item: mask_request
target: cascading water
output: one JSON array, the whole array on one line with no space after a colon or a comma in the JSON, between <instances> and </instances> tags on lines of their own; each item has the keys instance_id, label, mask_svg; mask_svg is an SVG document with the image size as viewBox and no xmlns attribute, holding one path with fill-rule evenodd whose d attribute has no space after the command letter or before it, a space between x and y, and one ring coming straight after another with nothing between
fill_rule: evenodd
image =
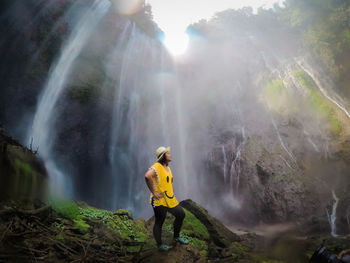
<instances>
[{"instance_id":1,"label":"cascading water","mask_svg":"<svg viewBox=\"0 0 350 263\"><path fill-rule=\"evenodd\" d=\"M336 95L333 96L328 94L330 91L325 89L321 83L321 81L316 77L316 73L313 70L311 66L307 63L305 59L296 59L296 63L309 75L316 84L320 91L323 95L326 98L339 108L339 109L345 113L348 118L350 118L350 114L349 112L342 103L338 101L334 98Z\"/></svg>"},{"instance_id":2,"label":"cascading water","mask_svg":"<svg viewBox=\"0 0 350 263\"><path fill-rule=\"evenodd\" d=\"M227 162L227 158L225 150L225 147L226 146L222 145L222 151L224 163L223 168L223 173L224 183L226 183L226 170Z\"/></svg>"},{"instance_id":3,"label":"cascading water","mask_svg":"<svg viewBox=\"0 0 350 263\"><path fill-rule=\"evenodd\" d=\"M288 149L285 145L283 141L279 131L275 122L273 118L271 116L271 121L273 125L273 126L275 129L279 140L282 147L294 163L296 163L296 158L294 156Z\"/></svg>"},{"instance_id":4,"label":"cascading water","mask_svg":"<svg viewBox=\"0 0 350 263\"><path fill-rule=\"evenodd\" d=\"M52 184L56 192L66 195L71 195L72 187L69 181L69 177L64 174L56 165L51 152L55 137L55 133L53 129L56 117L54 110L57 102L65 87L66 82L68 78L75 60L78 56L95 27L108 10L110 5L110 1L104 0L100 1L96 0L85 12L74 27L70 36L63 46L60 56L54 66L52 66L46 85L40 97L34 118L32 128L27 136L28 145L33 139L34 145L39 146L39 152L43 159L46 167L52 179Z\"/></svg>"},{"instance_id":5,"label":"cascading water","mask_svg":"<svg viewBox=\"0 0 350 263\"><path fill-rule=\"evenodd\" d=\"M332 212L329 216L329 214L328 210L326 210L327 214L331 229L331 234L334 238L335 237L337 236L336 231L336 218L337 220L336 213L337 207L339 202L339 198L336 195L334 190L332 190L332 196L334 200L334 202L332 206Z\"/></svg>"},{"instance_id":6,"label":"cascading water","mask_svg":"<svg viewBox=\"0 0 350 263\"><path fill-rule=\"evenodd\" d=\"M178 148L176 137L176 124L173 119L178 116L177 108L172 106L169 100L176 92L176 83L170 83L171 74L165 72L170 66L172 62L166 55L164 49L157 40L151 38L143 33L134 22L131 21L125 42L116 59L120 61L120 70L115 87L109 151L109 159L113 181L113 192L111 208L115 209L120 207L127 208L139 214L145 207L144 201L148 199L146 191L139 191L145 188L143 175L155 160L154 155L155 149L161 145L176 147L171 148L176 152ZM174 158L173 172L179 171L181 167L179 158ZM175 173L174 178L180 182L185 182L184 178L178 177L182 174Z\"/></svg>"}]
</instances>

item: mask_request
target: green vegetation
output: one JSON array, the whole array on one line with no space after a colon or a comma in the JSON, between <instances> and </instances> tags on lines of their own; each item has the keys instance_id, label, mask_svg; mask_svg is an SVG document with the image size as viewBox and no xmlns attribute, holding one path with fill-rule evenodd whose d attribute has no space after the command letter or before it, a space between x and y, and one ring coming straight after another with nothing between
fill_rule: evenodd
<instances>
[{"instance_id":1,"label":"green vegetation","mask_svg":"<svg viewBox=\"0 0 350 263\"><path fill-rule=\"evenodd\" d=\"M342 126L341 122L336 115L335 111L333 107L316 88L316 84L313 81L305 72L300 70L295 70L297 71L293 71L293 74L307 90L310 97L310 101L312 108L321 114L325 119L329 121L331 129L334 134L339 134L342 130Z\"/></svg>"},{"instance_id":2,"label":"green vegetation","mask_svg":"<svg viewBox=\"0 0 350 263\"><path fill-rule=\"evenodd\" d=\"M147 231L143 225L135 223L131 218L131 215L129 211L125 209L121 209L115 212L94 208L87 205L83 207L79 206L76 202L58 199L55 199L50 201L53 209L60 214L66 218L71 219L74 223L73 228L80 230L82 232L86 232L89 230L91 222L99 222L104 224L119 236L124 239L130 241L137 241L144 242L147 238Z\"/></svg>"},{"instance_id":3,"label":"green vegetation","mask_svg":"<svg viewBox=\"0 0 350 263\"><path fill-rule=\"evenodd\" d=\"M73 221L74 222L74 226L72 226L76 229L78 229L82 232L86 232L89 228L90 226L84 221L84 217L80 212L80 208L75 202L63 200L55 199L57 200L51 200L51 205L54 210L63 216Z\"/></svg>"},{"instance_id":4,"label":"green vegetation","mask_svg":"<svg viewBox=\"0 0 350 263\"><path fill-rule=\"evenodd\" d=\"M269 80L266 85L265 87L264 96L270 108L279 113L283 112L287 109L286 107L288 103L288 95L285 88L282 80Z\"/></svg>"},{"instance_id":5,"label":"green vegetation","mask_svg":"<svg viewBox=\"0 0 350 263\"><path fill-rule=\"evenodd\" d=\"M202 240L209 240L209 234L207 229L192 213L185 209L184 210L186 215L183 224L182 229L182 233L187 236L192 237L196 237Z\"/></svg>"},{"instance_id":6,"label":"green vegetation","mask_svg":"<svg viewBox=\"0 0 350 263\"><path fill-rule=\"evenodd\" d=\"M327 70L331 73L333 77L337 78L345 92L349 79L348 73L350 68L350 62L349 58L350 52L350 33L349 29L350 21L350 1L318 0L303 1L299 0L288 0L284 2L286 7L278 10L279 18L284 21L304 39L309 50L319 62L323 64Z\"/></svg>"},{"instance_id":7,"label":"green vegetation","mask_svg":"<svg viewBox=\"0 0 350 263\"><path fill-rule=\"evenodd\" d=\"M206 254L208 249L207 241L209 240L209 234L206 227L190 212L188 210L184 209L186 215L182 226L180 235L188 240L189 240L189 244L199 249L202 253ZM163 229L166 231L169 236L172 236L173 230L173 225L174 217L170 216L165 220Z\"/></svg>"},{"instance_id":8,"label":"green vegetation","mask_svg":"<svg viewBox=\"0 0 350 263\"><path fill-rule=\"evenodd\" d=\"M29 164L17 158L15 160L15 166L18 174L21 174L25 176L36 176L37 173L35 172Z\"/></svg>"}]
</instances>

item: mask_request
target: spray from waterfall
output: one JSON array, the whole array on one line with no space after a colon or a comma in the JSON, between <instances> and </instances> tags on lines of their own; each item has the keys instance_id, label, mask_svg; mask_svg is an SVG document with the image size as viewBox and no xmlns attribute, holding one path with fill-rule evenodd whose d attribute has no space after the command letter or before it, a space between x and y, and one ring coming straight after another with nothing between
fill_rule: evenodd
<instances>
[{"instance_id":1,"label":"spray from waterfall","mask_svg":"<svg viewBox=\"0 0 350 263\"><path fill-rule=\"evenodd\" d=\"M110 2L106 0L100 1L96 0L85 12L74 27L70 36L63 46L60 55L55 64L51 67L50 74L42 94L41 94L34 118L32 128L26 137L29 144L33 140L34 144L39 148L39 152L43 159L50 176L53 181L53 190L58 193L65 195L71 195L71 184L68 177L56 166L52 151L52 147L55 138L55 134L53 127L56 119L55 108L57 102L65 87L66 82L72 69L73 63L80 53L97 24L106 13L110 6Z\"/></svg>"},{"instance_id":2,"label":"spray from waterfall","mask_svg":"<svg viewBox=\"0 0 350 263\"><path fill-rule=\"evenodd\" d=\"M226 185L226 170L227 162L227 158L225 150L225 146L223 144L222 147L222 151L224 163L223 168L223 174L224 182Z\"/></svg>"}]
</instances>

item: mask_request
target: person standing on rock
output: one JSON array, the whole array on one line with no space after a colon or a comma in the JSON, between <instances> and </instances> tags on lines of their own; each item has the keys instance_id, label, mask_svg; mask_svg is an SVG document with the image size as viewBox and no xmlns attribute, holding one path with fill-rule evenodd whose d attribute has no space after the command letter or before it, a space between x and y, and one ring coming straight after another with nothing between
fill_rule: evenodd
<instances>
[{"instance_id":1,"label":"person standing on rock","mask_svg":"<svg viewBox=\"0 0 350 263\"><path fill-rule=\"evenodd\" d=\"M166 217L167 212L169 212L175 216L174 226L174 243L186 244L190 243L185 239L180 236L180 231L185 215L183 209L175 197L173 190L173 178L171 170L168 164L171 162L170 147L165 147L161 146L156 151L157 162L152 165L146 173L145 176L146 184L151 192L150 203L154 209L155 221L153 229L153 234L158 246L160 250L167 251L172 247L162 243L161 235L162 233L162 226Z\"/></svg>"}]
</instances>

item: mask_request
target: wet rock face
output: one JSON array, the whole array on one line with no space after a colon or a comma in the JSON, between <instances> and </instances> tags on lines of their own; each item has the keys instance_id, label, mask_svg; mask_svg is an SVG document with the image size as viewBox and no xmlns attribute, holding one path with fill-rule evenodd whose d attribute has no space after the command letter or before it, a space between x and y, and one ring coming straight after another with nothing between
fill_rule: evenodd
<instances>
[{"instance_id":1,"label":"wet rock face","mask_svg":"<svg viewBox=\"0 0 350 263\"><path fill-rule=\"evenodd\" d=\"M46 197L47 177L47 173L43 164L32 151L22 146L16 141L10 137L4 134L4 132L0 130L0 200L34 200L38 199L44 201Z\"/></svg>"},{"instance_id":2,"label":"wet rock face","mask_svg":"<svg viewBox=\"0 0 350 263\"><path fill-rule=\"evenodd\" d=\"M320 182L306 180L303 170L298 167L288 159L277 144L269 147L278 147L274 152L267 148L259 138L248 137L240 150L240 159L235 161L235 165L231 165L237 153L237 148L225 145L226 153L226 160L220 156L220 151L221 147L214 148L211 160L210 166L217 182L223 182L221 187L226 188L229 186L234 188L233 192L222 193L224 195L233 193L233 197L240 203L240 207L230 218L246 224L267 223L272 223L305 220L314 215L319 217L324 216L324 207L327 205L320 203L324 189L320 189ZM226 183L222 180L223 168L226 165L225 171L228 175L226 178ZM225 210L225 203L223 203L223 210ZM224 164L225 160L229 164Z\"/></svg>"},{"instance_id":3,"label":"wet rock face","mask_svg":"<svg viewBox=\"0 0 350 263\"><path fill-rule=\"evenodd\" d=\"M305 145L307 141L305 137L299 137L299 141L290 142L290 134L287 127L283 127L284 134L281 133L282 138L289 149L293 149L294 162L282 147L278 140L273 141L259 136L248 136L240 149L232 143L234 139L232 138L224 144L219 144L212 149L208 159L208 165L211 176L211 182L219 189L227 189L232 187L233 191L228 190L217 194L217 199L224 200L223 196L231 195L239 203L239 207L234 210L225 202L219 203L223 210L230 210L231 214L225 212L226 223L237 221L246 224L293 222L298 222L307 233L331 233L331 216L336 216L334 226L337 234L349 234L350 203L348 195L348 185L343 176L348 169L345 161L348 156L344 146L341 154L343 161L338 157L332 160L326 159L319 155L312 156ZM332 191L336 194L339 199L337 206ZM239 160L234 161L239 150L240 152ZM339 152L339 148L333 147L333 151Z\"/></svg>"}]
</instances>

